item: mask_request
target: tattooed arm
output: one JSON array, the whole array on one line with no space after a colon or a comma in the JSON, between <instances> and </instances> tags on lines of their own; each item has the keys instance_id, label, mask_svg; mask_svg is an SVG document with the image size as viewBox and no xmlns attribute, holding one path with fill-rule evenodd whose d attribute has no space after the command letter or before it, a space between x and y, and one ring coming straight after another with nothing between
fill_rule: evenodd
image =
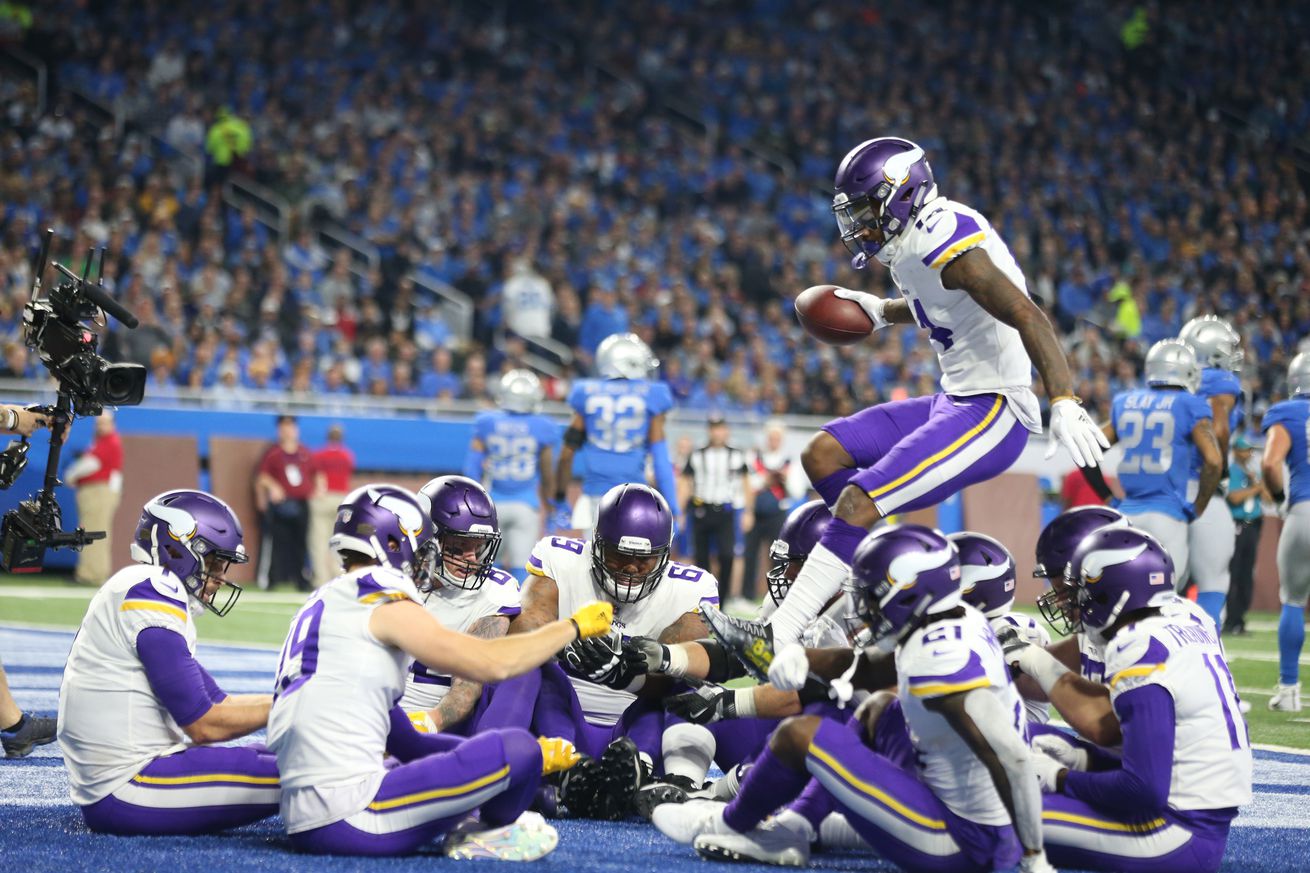
<instances>
[{"instance_id":1,"label":"tattooed arm","mask_svg":"<svg viewBox=\"0 0 1310 873\"><path fill-rule=\"evenodd\" d=\"M945 288L963 290L996 319L1016 329L1019 333L1024 347L1042 379L1049 399L1068 397L1074 394L1071 372L1055 331L1045 313L994 264L984 249L974 248L954 259L942 270L941 279Z\"/></svg>"},{"instance_id":2,"label":"tattooed arm","mask_svg":"<svg viewBox=\"0 0 1310 873\"><path fill-rule=\"evenodd\" d=\"M428 712L438 732L446 730L458 724L470 715L482 692L482 683L457 677L453 679L451 687L436 708ZM495 639L506 635L509 625L509 616L494 614L477 619L466 632L468 635L485 639Z\"/></svg>"},{"instance_id":3,"label":"tattooed arm","mask_svg":"<svg viewBox=\"0 0 1310 873\"><path fill-rule=\"evenodd\" d=\"M547 576L531 574L526 581L522 594L522 611L511 623L509 633L516 634L530 632L559 619L559 591L555 580Z\"/></svg>"}]
</instances>

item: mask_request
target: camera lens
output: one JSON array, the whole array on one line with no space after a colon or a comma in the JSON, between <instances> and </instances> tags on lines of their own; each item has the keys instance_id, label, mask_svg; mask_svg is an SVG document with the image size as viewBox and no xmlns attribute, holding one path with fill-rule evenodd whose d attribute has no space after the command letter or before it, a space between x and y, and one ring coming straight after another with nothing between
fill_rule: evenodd
<instances>
[{"instance_id":1,"label":"camera lens","mask_svg":"<svg viewBox=\"0 0 1310 873\"><path fill-rule=\"evenodd\" d=\"M108 364L103 371L99 401L104 404L112 406L130 406L139 405L143 399L147 376L146 368L138 364L124 363Z\"/></svg>"}]
</instances>

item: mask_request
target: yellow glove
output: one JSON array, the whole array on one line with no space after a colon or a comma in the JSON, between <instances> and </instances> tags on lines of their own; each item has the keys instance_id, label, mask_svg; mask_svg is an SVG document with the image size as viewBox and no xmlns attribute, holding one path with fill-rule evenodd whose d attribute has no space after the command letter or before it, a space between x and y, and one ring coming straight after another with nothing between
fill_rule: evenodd
<instances>
[{"instance_id":1,"label":"yellow glove","mask_svg":"<svg viewBox=\"0 0 1310 873\"><path fill-rule=\"evenodd\" d=\"M578 631L579 639L587 639L608 634L610 632L613 615L613 606L605 602L592 602L582 607L573 614L571 619Z\"/></svg>"},{"instance_id":2,"label":"yellow glove","mask_svg":"<svg viewBox=\"0 0 1310 873\"><path fill-rule=\"evenodd\" d=\"M408 713L408 716L416 731L420 733L437 733L436 725L426 710Z\"/></svg>"},{"instance_id":3,"label":"yellow glove","mask_svg":"<svg viewBox=\"0 0 1310 873\"><path fill-rule=\"evenodd\" d=\"M567 770L577 764L581 757L572 743L565 739L557 737L538 737L537 742L541 748L543 760L542 771L543 776Z\"/></svg>"}]
</instances>

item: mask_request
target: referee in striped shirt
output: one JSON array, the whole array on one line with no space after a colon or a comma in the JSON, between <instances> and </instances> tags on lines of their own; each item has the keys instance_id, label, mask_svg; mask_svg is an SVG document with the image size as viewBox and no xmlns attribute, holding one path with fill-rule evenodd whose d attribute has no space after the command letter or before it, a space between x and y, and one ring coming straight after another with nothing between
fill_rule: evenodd
<instances>
[{"instance_id":1,"label":"referee in striped shirt","mask_svg":"<svg viewBox=\"0 0 1310 873\"><path fill-rule=\"evenodd\" d=\"M691 453L682 471L689 483L691 496L688 509L696 565L709 570L711 542L715 544L718 557L718 579L722 591L731 591L735 544L735 511L742 510L742 531L748 531L753 524L752 512L753 498L746 452L728 445L729 429L722 415L712 414L709 419L709 442Z\"/></svg>"}]
</instances>

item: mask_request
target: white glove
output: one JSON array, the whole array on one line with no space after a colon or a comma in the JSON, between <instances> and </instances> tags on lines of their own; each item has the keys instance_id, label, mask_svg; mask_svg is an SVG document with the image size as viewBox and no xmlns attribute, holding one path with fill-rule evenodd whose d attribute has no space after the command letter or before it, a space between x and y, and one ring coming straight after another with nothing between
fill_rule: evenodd
<instances>
[{"instance_id":1,"label":"white glove","mask_svg":"<svg viewBox=\"0 0 1310 873\"><path fill-rule=\"evenodd\" d=\"M1025 855L1021 860L1018 869L1021 873L1058 873L1057 869L1048 861L1043 850L1034 855Z\"/></svg>"},{"instance_id":2,"label":"white glove","mask_svg":"<svg viewBox=\"0 0 1310 873\"><path fill-rule=\"evenodd\" d=\"M800 643L790 643L774 656L768 670L768 681L776 688L783 691L799 691L806 683L809 671L809 664L805 649Z\"/></svg>"},{"instance_id":3,"label":"white glove","mask_svg":"<svg viewBox=\"0 0 1310 873\"><path fill-rule=\"evenodd\" d=\"M1060 762L1037 749L1032 749L1030 756L1030 760L1042 790L1045 793L1058 793L1058 775L1068 769Z\"/></svg>"},{"instance_id":4,"label":"white glove","mask_svg":"<svg viewBox=\"0 0 1310 873\"><path fill-rule=\"evenodd\" d=\"M1066 737L1058 734L1039 734L1032 739L1031 744L1033 749L1048 756L1070 770L1085 771L1089 769L1090 759L1089 753Z\"/></svg>"},{"instance_id":5,"label":"white glove","mask_svg":"<svg viewBox=\"0 0 1310 873\"><path fill-rule=\"evenodd\" d=\"M883 315L884 308L889 301L871 293L848 289L838 288L834 293L837 298L856 302L871 320L875 331L887 327L890 323Z\"/></svg>"},{"instance_id":6,"label":"white glove","mask_svg":"<svg viewBox=\"0 0 1310 873\"><path fill-rule=\"evenodd\" d=\"M1050 436L1045 458L1054 457L1057 442L1068 450L1076 464L1081 467L1100 466L1104 450L1110 447L1109 441L1078 402L1071 398L1062 398L1051 404L1050 425Z\"/></svg>"}]
</instances>

